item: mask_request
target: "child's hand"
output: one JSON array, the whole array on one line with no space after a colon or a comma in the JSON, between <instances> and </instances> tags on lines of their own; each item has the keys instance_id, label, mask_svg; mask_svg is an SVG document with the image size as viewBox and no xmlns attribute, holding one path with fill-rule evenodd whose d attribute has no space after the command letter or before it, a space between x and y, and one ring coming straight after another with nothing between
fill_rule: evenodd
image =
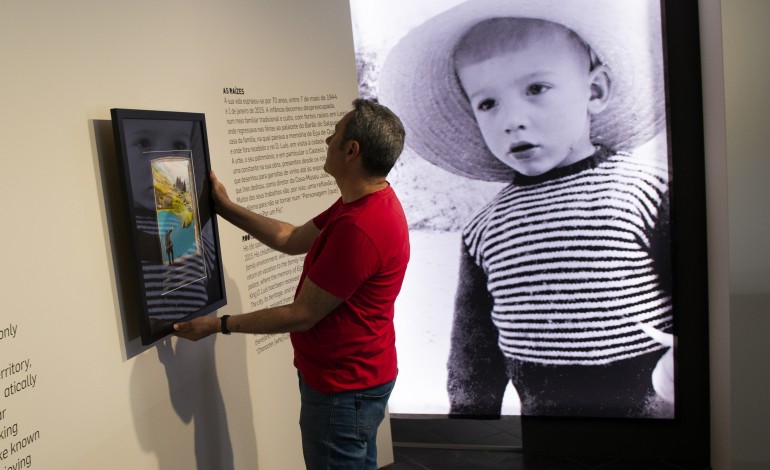
<instances>
[{"instance_id":1,"label":"child's hand","mask_svg":"<svg viewBox=\"0 0 770 470\"><path fill-rule=\"evenodd\" d=\"M674 403L674 369L673 348L669 348L667 352L661 357L652 373L652 379L653 387L658 395L664 400L669 403Z\"/></svg>"},{"instance_id":2,"label":"child's hand","mask_svg":"<svg viewBox=\"0 0 770 470\"><path fill-rule=\"evenodd\" d=\"M656 329L649 325L639 323L639 327L648 335L664 346L668 347L666 353L661 357L652 373L652 380L653 388L660 397L667 402L673 404L674 402L674 359L673 354L674 336Z\"/></svg>"}]
</instances>

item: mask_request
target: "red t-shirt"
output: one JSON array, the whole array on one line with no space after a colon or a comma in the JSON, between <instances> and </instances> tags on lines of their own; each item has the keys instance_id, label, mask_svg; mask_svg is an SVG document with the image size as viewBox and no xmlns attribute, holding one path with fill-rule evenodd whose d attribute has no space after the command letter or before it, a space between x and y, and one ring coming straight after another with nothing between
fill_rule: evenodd
<instances>
[{"instance_id":1,"label":"red t-shirt","mask_svg":"<svg viewBox=\"0 0 770 470\"><path fill-rule=\"evenodd\" d=\"M395 300L401 288L410 254L407 222L401 205L391 186L344 205L340 198L328 209L312 220L321 231L306 256L297 292L307 276L322 289L344 301L307 332L292 333L291 338L294 349L294 363L306 383L318 391L325 393L362 389L380 385L395 379L397 372L397 362L393 321Z\"/></svg>"}]
</instances>

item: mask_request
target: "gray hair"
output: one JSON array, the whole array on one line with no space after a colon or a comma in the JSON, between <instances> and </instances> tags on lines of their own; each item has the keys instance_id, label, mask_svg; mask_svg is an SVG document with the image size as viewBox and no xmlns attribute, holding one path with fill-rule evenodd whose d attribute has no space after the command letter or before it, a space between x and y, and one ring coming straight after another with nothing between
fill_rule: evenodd
<instances>
[{"instance_id":1,"label":"gray hair","mask_svg":"<svg viewBox=\"0 0 770 470\"><path fill-rule=\"evenodd\" d=\"M387 176L399 157L403 149L405 136L405 131L401 120L388 108L373 101L359 98L353 101L354 111L343 132L343 142L350 140L358 142L362 156L363 169L371 176Z\"/></svg>"}]
</instances>

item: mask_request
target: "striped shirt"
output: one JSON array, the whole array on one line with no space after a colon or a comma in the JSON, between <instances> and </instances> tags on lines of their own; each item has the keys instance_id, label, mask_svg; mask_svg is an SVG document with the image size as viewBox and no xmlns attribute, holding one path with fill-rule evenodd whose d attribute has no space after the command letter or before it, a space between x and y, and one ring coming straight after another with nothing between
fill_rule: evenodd
<instances>
[{"instance_id":1,"label":"striped shirt","mask_svg":"<svg viewBox=\"0 0 770 470\"><path fill-rule=\"evenodd\" d=\"M493 299L492 319L499 333L498 344L505 357L552 365L600 365L637 356L664 348L643 329L670 330L672 322L670 290L653 257L659 223L668 224L669 220L659 220L661 213L667 214L668 174L666 164L621 153L601 153L567 167L555 169L543 175L530 177L517 174L514 181L473 217L463 231L463 247L486 276L487 288Z\"/></svg>"}]
</instances>

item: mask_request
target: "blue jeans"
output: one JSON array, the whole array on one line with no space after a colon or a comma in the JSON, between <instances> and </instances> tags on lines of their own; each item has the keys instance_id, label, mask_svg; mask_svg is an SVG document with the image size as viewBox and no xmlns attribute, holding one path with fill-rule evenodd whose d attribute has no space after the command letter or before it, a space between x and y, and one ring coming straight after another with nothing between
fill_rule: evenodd
<instances>
[{"instance_id":1,"label":"blue jeans","mask_svg":"<svg viewBox=\"0 0 770 470\"><path fill-rule=\"evenodd\" d=\"M319 392L307 385L299 374L299 386L301 398L300 425L304 458L307 470L377 470L376 438L378 427L383 420L387 402L396 380L372 388L328 394Z\"/></svg>"}]
</instances>

